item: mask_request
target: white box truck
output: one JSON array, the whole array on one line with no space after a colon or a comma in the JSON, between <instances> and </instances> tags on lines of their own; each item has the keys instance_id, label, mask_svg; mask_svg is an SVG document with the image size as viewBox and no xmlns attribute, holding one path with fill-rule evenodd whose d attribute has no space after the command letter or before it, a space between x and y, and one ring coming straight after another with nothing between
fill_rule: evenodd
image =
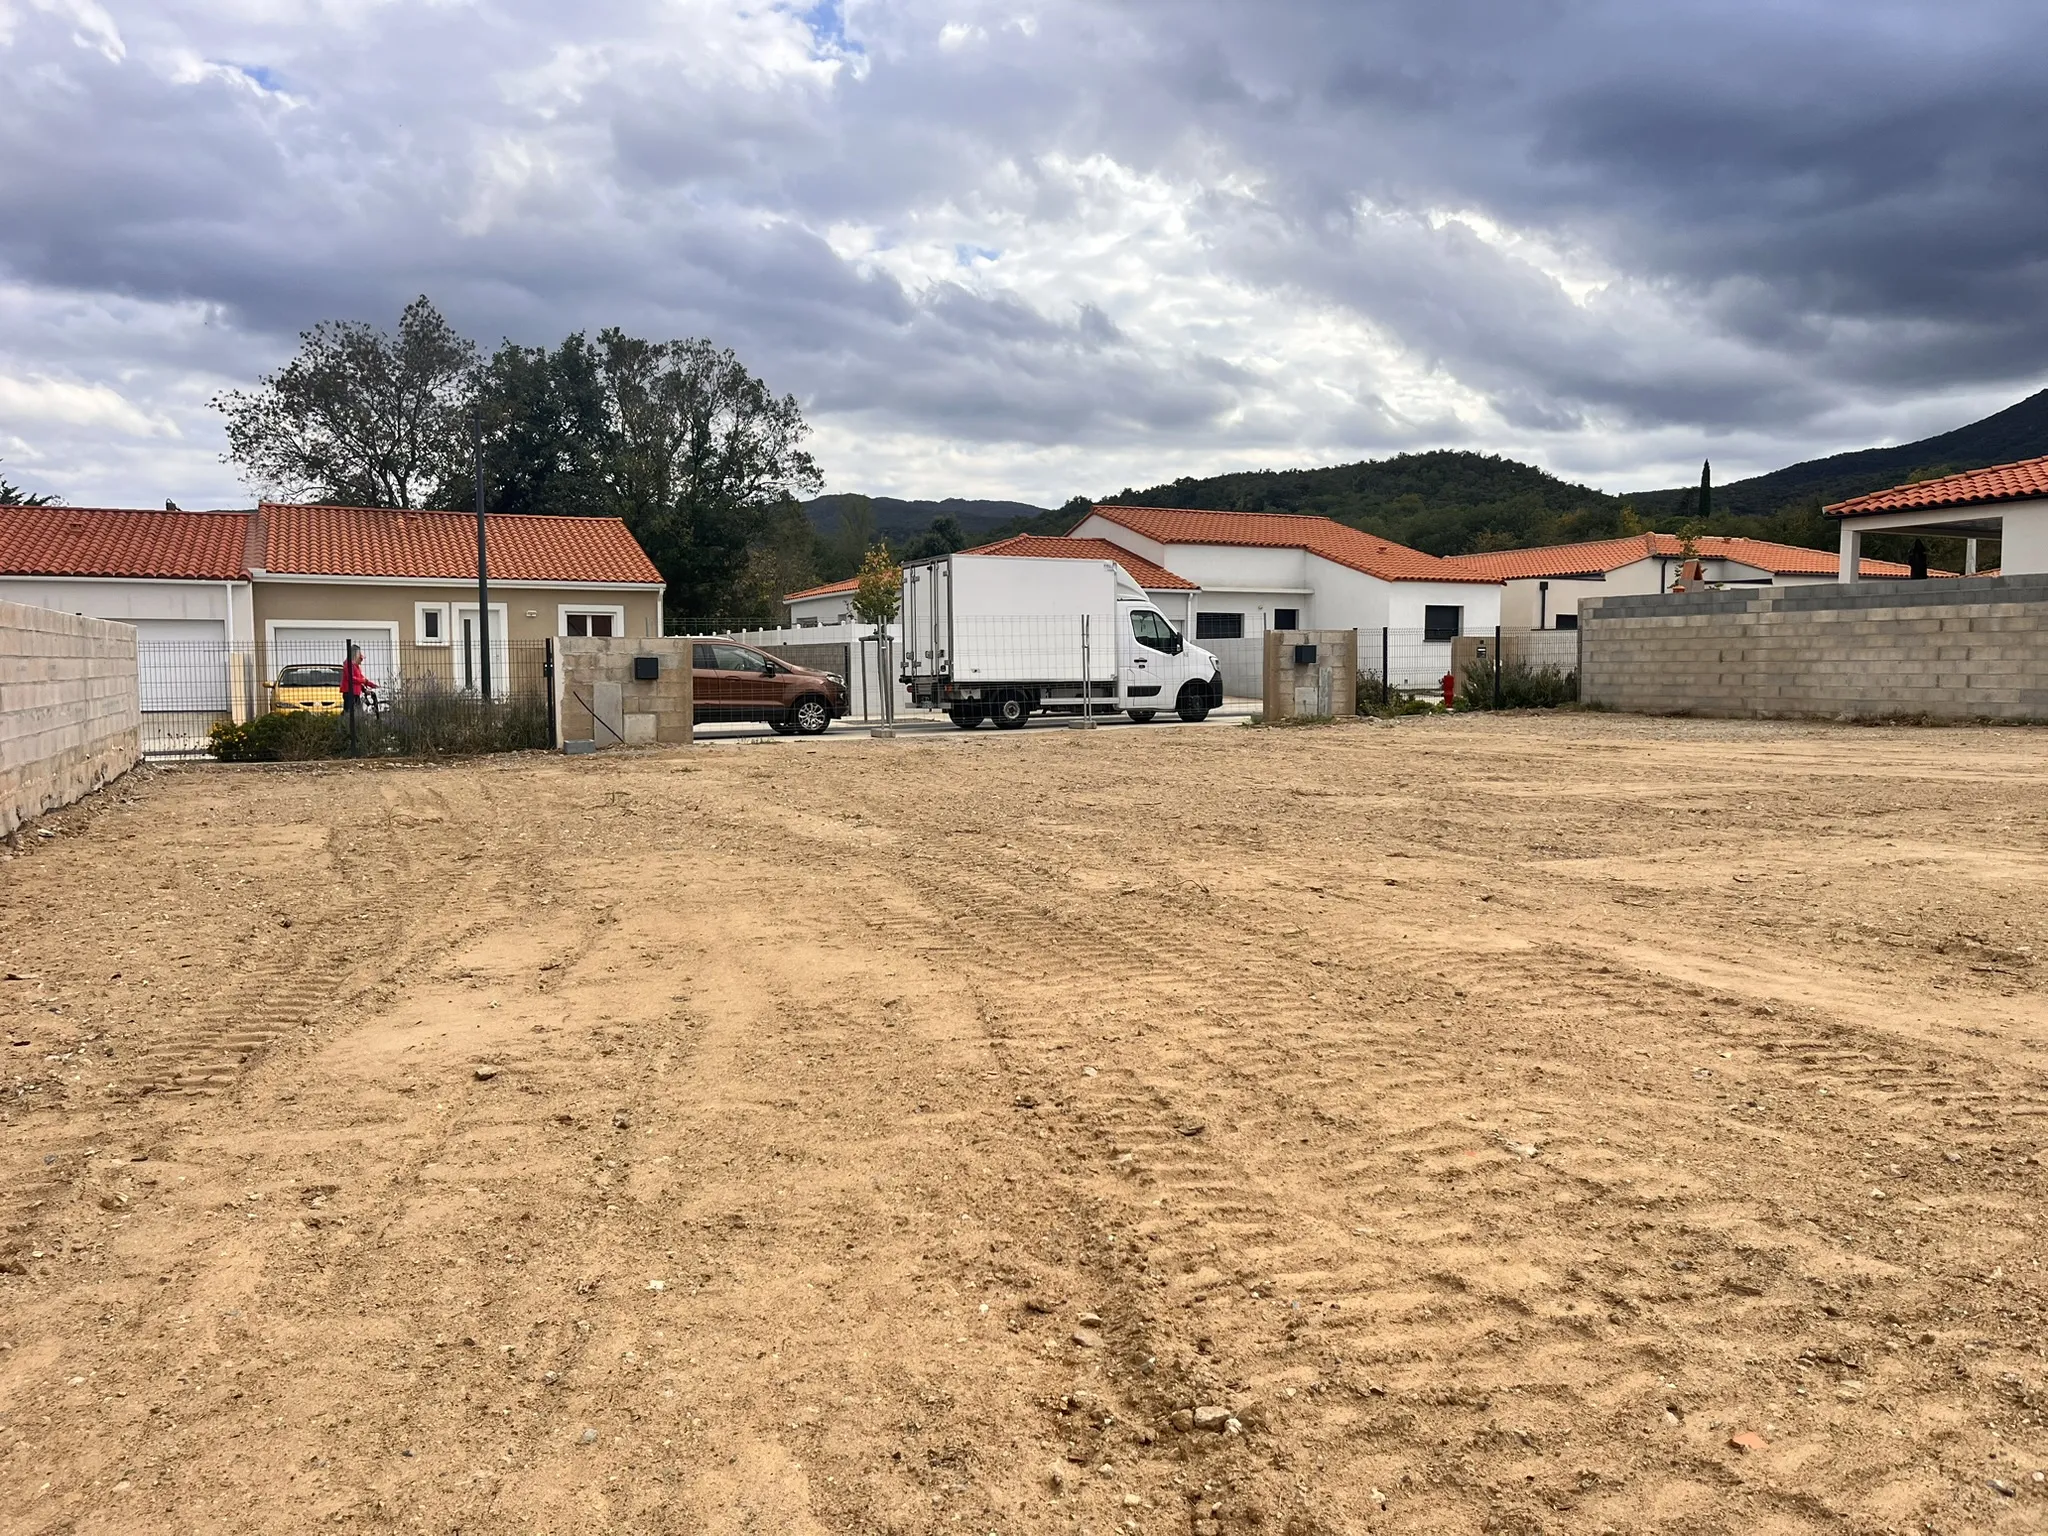
<instances>
[{"instance_id":1,"label":"white box truck","mask_svg":"<svg viewBox=\"0 0 2048 1536\"><path fill-rule=\"evenodd\" d=\"M1142 724L1168 708L1187 721L1200 721L1223 700L1218 658L1180 636L1123 568L1114 561L956 554L907 563L902 571L902 680L918 707L942 709L963 730L992 719L999 728L1017 728L1034 713L1077 715L1123 712Z\"/></svg>"}]
</instances>

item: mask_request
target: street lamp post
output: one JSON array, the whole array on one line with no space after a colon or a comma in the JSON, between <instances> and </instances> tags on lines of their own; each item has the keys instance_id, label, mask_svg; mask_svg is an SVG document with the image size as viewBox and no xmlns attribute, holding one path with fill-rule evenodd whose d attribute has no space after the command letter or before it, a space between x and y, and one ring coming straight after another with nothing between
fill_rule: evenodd
<instances>
[{"instance_id":1,"label":"street lamp post","mask_svg":"<svg viewBox=\"0 0 2048 1536\"><path fill-rule=\"evenodd\" d=\"M485 701L492 699L489 618L489 595L482 424L481 419L481 381L473 411L473 430L476 537L478 576L480 698Z\"/></svg>"}]
</instances>

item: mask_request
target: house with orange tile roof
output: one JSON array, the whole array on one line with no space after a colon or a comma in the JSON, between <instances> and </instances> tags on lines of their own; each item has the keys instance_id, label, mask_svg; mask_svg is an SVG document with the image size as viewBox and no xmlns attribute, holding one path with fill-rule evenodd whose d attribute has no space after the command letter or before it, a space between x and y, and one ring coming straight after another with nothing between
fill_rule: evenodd
<instances>
[{"instance_id":1,"label":"house with orange tile roof","mask_svg":"<svg viewBox=\"0 0 2048 1536\"><path fill-rule=\"evenodd\" d=\"M0 506L0 599L134 624L139 634L145 712L242 713L262 707L262 688L285 664L337 661L349 638L362 646L371 678L391 676L403 657L441 657L440 671L457 683L480 672L475 520L467 513L264 503L253 511L201 512ZM619 519L491 514L487 519L493 658L521 642L563 635L659 635L663 578ZM513 668L494 663L493 692L503 692Z\"/></svg>"},{"instance_id":2,"label":"house with orange tile roof","mask_svg":"<svg viewBox=\"0 0 2048 1536\"><path fill-rule=\"evenodd\" d=\"M1168 618L1185 626L1192 618L1197 584L1129 549L1105 539L1020 535L960 552L966 554L1020 557L1110 560L1119 563ZM849 579L785 595L792 624L803 628L840 622L851 616L851 600L858 581Z\"/></svg>"},{"instance_id":3,"label":"house with orange tile roof","mask_svg":"<svg viewBox=\"0 0 2048 1536\"><path fill-rule=\"evenodd\" d=\"M1418 635L1421 647L1408 669L1429 676L1448 667L1450 643L1459 634L1490 632L1499 621L1500 579L1318 516L1098 505L1070 531L1075 538L1105 538L1187 579L1200 588L1192 600L1193 638L1200 642L1252 639L1271 629L1388 629Z\"/></svg>"},{"instance_id":4,"label":"house with orange tile roof","mask_svg":"<svg viewBox=\"0 0 2048 1536\"><path fill-rule=\"evenodd\" d=\"M1962 538L1966 541L1965 575L1979 574L1977 548L1979 540L1998 539L2001 545L2000 572L2006 575L2048 573L2048 456L1968 471L1865 495L1824 507L1824 515L1840 520L1841 581L1853 581L1867 575L1859 560L1862 537L1875 532Z\"/></svg>"},{"instance_id":5,"label":"house with orange tile roof","mask_svg":"<svg viewBox=\"0 0 2048 1536\"><path fill-rule=\"evenodd\" d=\"M1507 630L1576 629L1580 602L1589 598L1656 594L1670 590L1684 563L1684 542L1673 534L1648 532L1614 539L1448 557L1448 563L1504 583L1500 624ZM1839 559L1833 552L1732 536L1704 535L1694 542L1705 583L1714 586L1764 586L1837 581ZM1866 577L1905 577L1911 573L1904 564L1866 559L1863 564Z\"/></svg>"}]
</instances>

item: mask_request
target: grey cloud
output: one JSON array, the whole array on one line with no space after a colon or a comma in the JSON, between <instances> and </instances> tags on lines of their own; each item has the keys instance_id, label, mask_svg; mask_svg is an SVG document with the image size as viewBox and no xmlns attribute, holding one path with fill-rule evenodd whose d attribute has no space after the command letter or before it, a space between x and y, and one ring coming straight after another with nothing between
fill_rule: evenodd
<instances>
[{"instance_id":1,"label":"grey cloud","mask_svg":"<svg viewBox=\"0 0 2048 1536\"><path fill-rule=\"evenodd\" d=\"M2032 386L2048 361L2048 143L2035 80L2048 14L2020 0L1754 0L1382 0L1375 4L1048 0L1030 13L962 0L875 0L798 15L606 0L265 13L131 0L109 5L126 48L118 62L74 41L69 22L29 9L0 48L13 95L0 124L0 276L35 316L82 305L214 318L133 328L24 323L0 340L0 368L120 387L179 421L180 449L92 447L94 428L0 421L9 464L116 477L152 461L189 473L215 428L191 401L286 354L296 330L328 316L386 319L424 290L478 338L538 341L611 322L652 334L710 333L820 413L913 440L1083 446L1102 462L1179 447L1192 463L1471 441L1557 460L1627 465L1629 436L1718 435L1771 457L1848 445L1830 434L1927 419L1931 401ZM1491 422L1393 404L1387 359L1254 368L1206 308L1225 290L1252 316L1302 306L1356 319L1488 406ZM1094 158L1182 193L1187 233L1134 292L1117 272L1148 191L1109 235L1067 166ZM1613 284L1579 303L1517 251L1490 246L1440 216L1465 211L1548 243ZM986 279L903 277L888 255L951 227L1002 254ZM839 225L876 230L879 255L835 255Z\"/></svg>"}]
</instances>

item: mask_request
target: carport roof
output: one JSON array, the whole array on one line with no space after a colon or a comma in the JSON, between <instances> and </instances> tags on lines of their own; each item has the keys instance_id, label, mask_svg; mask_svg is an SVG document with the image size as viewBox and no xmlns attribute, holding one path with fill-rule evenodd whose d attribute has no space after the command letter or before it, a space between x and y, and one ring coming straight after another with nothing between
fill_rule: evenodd
<instances>
[{"instance_id":1,"label":"carport roof","mask_svg":"<svg viewBox=\"0 0 2048 1536\"><path fill-rule=\"evenodd\" d=\"M42 506L36 507L0 506L0 575L228 581L249 580L245 551L251 515L247 512L196 512Z\"/></svg>"},{"instance_id":2,"label":"carport roof","mask_svg":"<svg viewBox=\"0 0 2048 1536\"><path fill-rule=\"evenodd\" d=\"M1666 533L1648 532L1609 540L1450 556L1447 563L1503 580L1595 578L1647 558L1679 558L1685 550L1681 537ZM1835 576L1839 571L1839 553L1735 536L1702 535L1694 542L1697 555L1704 559L1727 559L1778 575ZM1907 565L1865 557L1860 568L1865 577L1907 576Z\"/></svg>"},{"instance_id":3,"label":"carport roof","mask_svg":"<svg viewBox=\"0 0 2048 1536\"><path fill-rule=\"evenodd\" d=\"M1826 515L1843 517L1890 512L1945 509L2025 499L2048 497L2048 455L1951 475L1914 484L1903 485L1824 507Z\"/></svg>"}]
</instances>

